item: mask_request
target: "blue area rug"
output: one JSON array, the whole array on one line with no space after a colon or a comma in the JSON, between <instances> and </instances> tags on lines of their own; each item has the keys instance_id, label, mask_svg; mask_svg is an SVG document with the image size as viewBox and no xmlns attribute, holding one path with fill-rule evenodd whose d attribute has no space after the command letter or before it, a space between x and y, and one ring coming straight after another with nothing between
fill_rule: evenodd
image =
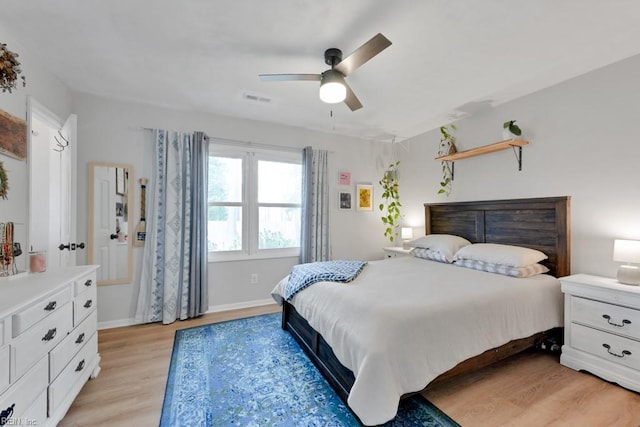
<instances>
[{"instance_id":1,"label":"blue area rug","mask_svg":"<svg viewBox=\"0 0 640 427\"><path fill-rule=\"evenodd\" d=\"M253 317L179 330L176 333L160 423L160 427L189 426L199 427L218 426L319 426L361 426L356 417L337 395L290 335L280 328L281 314L268 314ZM447 427L459 425L421 396L417 395L401 401L398 416L384 426L438 426Z\"/></svg>"}]
</instances>

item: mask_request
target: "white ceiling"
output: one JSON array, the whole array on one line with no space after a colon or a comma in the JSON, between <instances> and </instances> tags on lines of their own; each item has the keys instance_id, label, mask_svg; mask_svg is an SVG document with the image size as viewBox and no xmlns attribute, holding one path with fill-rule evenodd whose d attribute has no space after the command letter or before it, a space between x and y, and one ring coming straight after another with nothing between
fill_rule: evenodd
<instances>
[{"instance_id":1,"label":"white ceiling","mask_svg":"<svg viewBox=\"0 0 640 427\"><path fill-rule=\"evenodd\" d=\"M118 99L264 121L383 141L406 139L454 120L640 53L640 0L304 0L3 0L0 9L0 27L5 27L30 52L74 90ZM346 79L365 107L353 113L344 104L326 105L318 99L318 82L261 82L257 76L262 73L319 73L328 68L322 55L328 47L341 48L345 56L380 31L394 43ZM245 94L268 98L270 102L251 102L244 99ZM29 70L23 69L28 84Z\"/></svg>"}]
</instances>

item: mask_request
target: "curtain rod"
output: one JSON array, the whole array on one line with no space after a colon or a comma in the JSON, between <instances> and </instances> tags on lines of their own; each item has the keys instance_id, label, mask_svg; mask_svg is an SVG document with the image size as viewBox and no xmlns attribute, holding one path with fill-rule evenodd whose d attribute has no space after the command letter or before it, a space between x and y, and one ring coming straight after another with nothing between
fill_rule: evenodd
<instances>
[{"instance_id":1,"label":"curtain rod","mask_svg":"<svg viewBox=\"0 0 640 427\"><path fill-rule=\"evenodd\" d=\"M277 145L273 144L260 143L249 141L237 140L233 139L210 136L204 132L210 140L217 141L222 144L231 145L238 145L238 144L252 147L273 149L293 151L296 152L302 152L301 148L290 147ZM152 131L157 129L145 127L141 127L140 130ZM179 132L179 131L172 130L172 131Z\"/></svg>"}]
</instances>

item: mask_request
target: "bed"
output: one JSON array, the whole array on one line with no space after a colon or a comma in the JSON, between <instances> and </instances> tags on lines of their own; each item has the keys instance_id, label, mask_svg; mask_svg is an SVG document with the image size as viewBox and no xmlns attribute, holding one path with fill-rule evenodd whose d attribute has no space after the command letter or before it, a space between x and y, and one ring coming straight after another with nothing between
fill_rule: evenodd
<instances>
[{"instance_id":1,"label":"bed","mask_svg":"<svg viewBox=\"0 0 640 427\"><path fill-rule=\"evenodd\" d=\"M558 278L570 274L570 197L545 198L425 204L425 235L445 234L460 236L473 243L494 243L520 246L539 250L549 257L541 262L549 269L549 273L523 279L478 271L449 264L408 257L371 261L357 278L349 284L326 282L316 283L293 297L290 302L282 301L282 327L289 331L336 391L365 425L381 424L395 416L399 399L420 391L434 384L496 362L535 345L552 335L558 336L563 323L562 298ZM281 291L286 278L274 288L274 296Z\"/></svg>"}]
</instances>

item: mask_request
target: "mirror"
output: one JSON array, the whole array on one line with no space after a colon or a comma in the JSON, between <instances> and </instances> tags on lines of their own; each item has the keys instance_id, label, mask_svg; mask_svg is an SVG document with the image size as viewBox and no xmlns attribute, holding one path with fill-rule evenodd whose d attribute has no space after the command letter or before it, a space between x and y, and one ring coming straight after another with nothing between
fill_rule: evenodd
<instances>
[{"instance_id":1,"label":"mirror","mask_svg":"<svg viewBox=\"0 0 640 427\"><path fill-rule=\"evenodd\" d=\"M88 263L101 265L97 279L99 284L116 284L131 283L132 271L132 219L133 169L131 165L91 162L89 166L89 195L88 224Z\"/></svg>"}]
</instances>

